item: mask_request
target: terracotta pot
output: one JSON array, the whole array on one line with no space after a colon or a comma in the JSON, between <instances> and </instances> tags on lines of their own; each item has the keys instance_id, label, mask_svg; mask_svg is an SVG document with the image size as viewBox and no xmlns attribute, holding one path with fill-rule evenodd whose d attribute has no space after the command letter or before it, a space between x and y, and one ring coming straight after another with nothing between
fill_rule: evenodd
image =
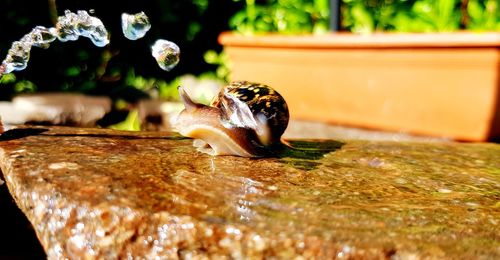
<instances>
[{"instance_id":1,"label":"terracotta pot","mask_svg":"<svg viewBox=\"0 0 500 260\"><path fill-rule=\"evenodd\" d=\"M495 136L500 136L500 33L459 33L420 34L376 34L370 35L336 34L317 36L307 35L295 36L273 35L246 36L229 33L220 34L219 40L230 58L232 80L247 80L266 83L276 88L288 102L292 118L328 122L332 123L435 136L449 137L461 140L482 141Z\"/></svg>"}]
</instances>

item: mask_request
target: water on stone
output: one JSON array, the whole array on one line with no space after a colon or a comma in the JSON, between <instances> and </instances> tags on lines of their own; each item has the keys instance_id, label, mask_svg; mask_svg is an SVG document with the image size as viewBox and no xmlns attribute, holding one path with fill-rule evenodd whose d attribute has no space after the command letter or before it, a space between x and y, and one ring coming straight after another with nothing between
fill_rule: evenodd
<instances>
[{"instance_id":1,"label":"water on stone","mask_svg":"<svg viewBox=\"0 0 500 260\"><path fill-rule=\"evenodd\" d=\"M150 30L151 26L149 19L144 12L139 12L141 13L133 14L123 13L121 17L122 23L122 31L125 37L130 40L136 40L144 37L146 33Z\"/></svg>"},{"instance_id":2,"label":"water on stone","mask_svg":"<svg viewBox=\"0 0 500 260\"><path fill-rule=\"evenodd\" d=\"M191 140L163 132L126 132L104 129L57 127L19 127L0 134L0 167L10 191L31 222L50 259L69 258L115 259L123 257L174 259L180 258L213 259L226 258L247 259L500 259L498 226L500 213L500 145L483 143L362 141L354 140L334 141L288 140L292 148L279 157L252 159L230 156L213 157L196 151Z\"/></svg>"},{"instance_id":3,"label":"water on stone","mask_svg":"<svg viewBox=\"0 0 500 260\"><path fill-rule=\"evenodd\" d=\"M168 40L158 39L151 48L152 50L152 55L156 60L159 66L165 71L169 71L175 67L178 63L180 59L180 48L176 44Z\"/></svg>"}]
</instances>

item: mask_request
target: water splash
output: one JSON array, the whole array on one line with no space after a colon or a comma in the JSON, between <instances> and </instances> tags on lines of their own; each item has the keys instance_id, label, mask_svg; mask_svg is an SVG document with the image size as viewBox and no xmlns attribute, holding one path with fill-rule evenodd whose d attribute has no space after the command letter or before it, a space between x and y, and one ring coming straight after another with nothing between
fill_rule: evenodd
<instances>
[{"instance_id":1,"label":"water splash","mask_svg":"<svg viewBox=\"0 0 500 260\"><path fill-rule=\"evenodd\" d=\"M100 19L89 15L87 11L78 10L76 14L66 10L64 16L58 17L58 22L56 28L56 33L59 40L63 42L70 41L76 41L80 36L89 38L96 46L101 47L106 46L109 42L108 32Z\"/></svg>"},{"instance_id":2,"label":"water splash","mask_svg":"<svg viewBox=\"0 0 500 260\"><path fill-rule=\"evenodd\" d=\"M130 40L136 40L144 37L146 33L150 30L151 26L149 19L144 12L139 12L141 13L134 14L122 13L121 19L122 25L122 31L125 37Z\"/></svg>"},{"instance_id":3,"label":"water splash","mask_svg":"<svg viewBox=\"0 0 500 260\"><path fill-rule=\"evenodd\" d=\"M68 10L66 10L64 16L60 16L58 17L58 21L56 27L56 33L57 37L61 42L72 41L76 41L79 37L77 33L75 28L77 21L77 14L73 13Z\"/></svg>"},{"instance_id":4,"label":"water splash","mask_svg":"<svg viewBox=\"0 0 500 260\"><path fill-rule=\"evenodd\" d=\"M151 48L152 51L152 55L156 60L159 66L165 71L169 71L175 67L179 63L180 57L180 48L176 44L168 40L158 39Z\"/></svg>"},{"instance_id":5,"label":"water splash","mask_svg":"<svg viewBox=\"0 0 500 260\"><path fill-rule=\"evenodd\" d=\"M7 56L3 62L5 69L5 73L9 73L13 71L17 71L25 69L29 60L32 44L28 42L22 41L15 41L12 45L8 52Z\"/></svg>"},{"instance_id":6,"label":"water splash","mask_svg":"<svg viewBox=\"0 0 500 260\"><path fill-rule=\"evenodd\" d=\"M53 42L56 38L53 28L48 29L48 28L41 26L37 26L29 33L25 35L18 41L13 42L4 61L2 62L4 70L4 73L9 73L13 71L17 71L25 69L29 60L30 56L30 51L32 46L44 48L48 48L51 42Z\"/></svg>"},{"instance_id":7,"label":"water splash","mask_svg":"<svg viewBox=\"0 0 500 260\"><path fill-rule=\"evenodd\" d=\"M108 33L101 20L95 17L91 16L85 11L77 11L77 13L73 13L66 9L64 16L58 17L58 21L55 28L48 28L41 26L37 26L29 33L23 36L19 41L15 41L10 48L6 57L0 66L0 78L5 74L14 71L19 71L26 68L30 57L30 52L32 47L48 48L56 38L63 42L76 40L81 36L89 38L97 47L103 47L109 43Z\"/></svg>"},{"instance_id":8,"label":"water splash","mask_svg":"<svg viewBox=\"0 0 500 260\"><path fill-rule=\"evenodd\" d=\"M47 49L50 45L50 43L54 41L57 38L55 34L55 28L47 28L43 26L36 26L36 27L32 29L32 31L24 36L24 37L20 40L29 43L31 41L33 46L42 48Z\"/></svg>"}]
</instances>

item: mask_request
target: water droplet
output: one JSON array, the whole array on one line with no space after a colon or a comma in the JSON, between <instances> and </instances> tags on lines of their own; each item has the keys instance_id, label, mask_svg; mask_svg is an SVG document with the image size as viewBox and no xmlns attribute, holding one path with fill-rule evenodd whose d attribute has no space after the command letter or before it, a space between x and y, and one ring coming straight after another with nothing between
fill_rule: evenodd
<instances>
[{"instance_id":1,"label":"water droplet","mask_svg":"<svg viewBox=\"0 0 500 260\"><path fill-rule=\"evenodd\" d=\"M478 203L474 202L466 202L465 204L470 207L473 208L477 207L480 205Z\"/></svg>"},{"instance_id":2,"label":"water droplet","mask_svg":"<svg viewBox=\"0 0 500 260\"><path fill-rule=\"evenodd\" d=\"M94 26L92 17L85 11L80 10L78 11L77 12L77 17L75 23L75 27L77 34L78 34L85 37L90 37L94 29Z\"/></svg>"},{"instance_id":3,"label":"water droplet","mask_svg":"<svg viewBox=\"0 0 500 260\"><path fill-rule=\"evenodd\" d=\"M150 30L151 26L149 19L143 11L139 13L135 14L122 13L121 20L122 18L122 31L125 37L130 40L136 40L144 37L146 33Z\"/></svg>"},{"instance_id":4,"label":"water droplet","mask_svg":"<svg viewBox=\"0 0 500 260\"><path fill-rule=\"evenodd\" d=\"M408 181L406 179L402 178L396 178L395 181L398 185L399 184L403 185L408 183Z\"/></svg>"},{"instance_id":5,"label":"water droplet","mask_svg":"<svg viewBox=\"0 0 500 260\"><path fill-rule=\"evenodd\" d=\"M452 191L452 190L444 188L442 188L438 189L438 192L441 193L445 193L445 194L453 192Z\"/></svg>"},{"instance_id":6,"label":"water droplet","mask_svg":"<svg viewBox=\"0 0 500 260\"><path fill-rule=\"evenodd\" d=\"M6 68L4 73L9 73L13 71L19 71L25 69L29 60L30 56L31 44L25 41L15 41L12 45L8 52L7 56L3 62Z\"/></svg>"},{"instance_id":7,"label":"water droplet","mask_svg":"<svg viewBox=\"0 0 500 260\"><path fill-rule=\"evenodd\" d=\"M274 191L278 190L278 187L273 185L267 187L268 189L269 190Z\"/></svg>"},{"instance_id":8,"label":"water droplet","mask_svg":"<svg viewBox=\"0 0 500 260\"><path fill-rule=\"evenodd\" d=\"M95 26L91 34L90 33L90 38L94 45L99 46L97 47L102 47L106 46L109 42L108 35L107 31L102 22L102 21L94 17L92 17L93 25Z\"/></svg>"},{"instance_id":9,"label":"water droplet","mask_svg":"<svg viewBox=\"0 0 500 260\"><path fill-rule=\"evenodd\" d=\"M91 39L94 44L99 47L103 47L109 43L108 33L101 20L95 17L91 16L85 11L79 10L76 14L66 10L65 15L58 18L58 22L56 28L57 36L60 41L64 42L69 41L73 41L77 40L81 36L86 37Z\"/></svg>"},{"instance_id":10,"label":"water droplet","mask_svg":"<svg viewBox=\"0 0 500 260\"><path fill-rule=\"evenodd\" d=\"M58 163L53 163L49 164L48 168L51 169L55 170L62 169L76 170L80 167L78 164L70 162L60 162Z\"/></svg>"},{"instance_id":11,"label":"water droplet","mask_svg":"<svg viewBox=\"0 0 500 260\"><path fill-rule=\"evenodd\" d=\"M49 28L51 29L41 26L36 26L28 35L30 36L31 40L33 46L38 47L45 48L45 49L49 47L51 42L52 42L57 38L55 34L54 33L54 29L56 28Z\"/></svg>"},{"instance_id":12,"label":"water droplet","mask_svg":"<svg viewBox=\"0 0 500 260\"><path fill-rule=\"evenodd\" d=\"M109 43L107 31L103 24L101 20L95 17L91 16L85 11L77 11L77 22L75 27L78 34L84 37L90 38L95 45L99 47L103 47Z\"/></svg>"},{"instance_id":13,"label":"water droplet","mask_svg":"<svg viewBox=\"0 0 500 260\"><path fill-rule=\"evenodd\" d=\"M56 25L56 30L58 39L62 42L71 41L76 41L79 37L75 29L75 27L77 19L77 14L73 13L68 10L66 10L64 16L60 16L58 17L58 21Z\"/></svg>"},{"instance_id":14,"label":"water droplet","mask_svg":"<svg viewBox=\"0 0 500 260\"><path fill-rule=\"evenodd\" d=\"M170 41L160 39L155 42L155 44L151 47L152 51L152 55L156 60L158 64L163 70L168 71L172 69L178 64L180 57L180 48L174 43Z\"/></svg>"}]
</instances>

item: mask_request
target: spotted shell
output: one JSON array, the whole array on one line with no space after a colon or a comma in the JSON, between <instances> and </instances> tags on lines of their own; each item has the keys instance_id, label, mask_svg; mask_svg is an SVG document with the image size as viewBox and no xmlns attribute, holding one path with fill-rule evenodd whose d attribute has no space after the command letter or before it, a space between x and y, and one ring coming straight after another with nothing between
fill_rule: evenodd
<instances>
[{"instance_id":1,"label":"spotted shell","mask_svg":"<svg viewBox=\"0 0 500 260\"><path fill-rule=\"evenodd\" d=\"M221 109L221 119L227 127L233 126L254 129L259 137L262 144L266 146L280 143L280 139L287 127L289 120L289 114L288 107L284 99L279 93L269 86L262 84L245 81L235 81L222 88L222 89L212 102L211 106Z\"/></svg>"}]
</instances>

